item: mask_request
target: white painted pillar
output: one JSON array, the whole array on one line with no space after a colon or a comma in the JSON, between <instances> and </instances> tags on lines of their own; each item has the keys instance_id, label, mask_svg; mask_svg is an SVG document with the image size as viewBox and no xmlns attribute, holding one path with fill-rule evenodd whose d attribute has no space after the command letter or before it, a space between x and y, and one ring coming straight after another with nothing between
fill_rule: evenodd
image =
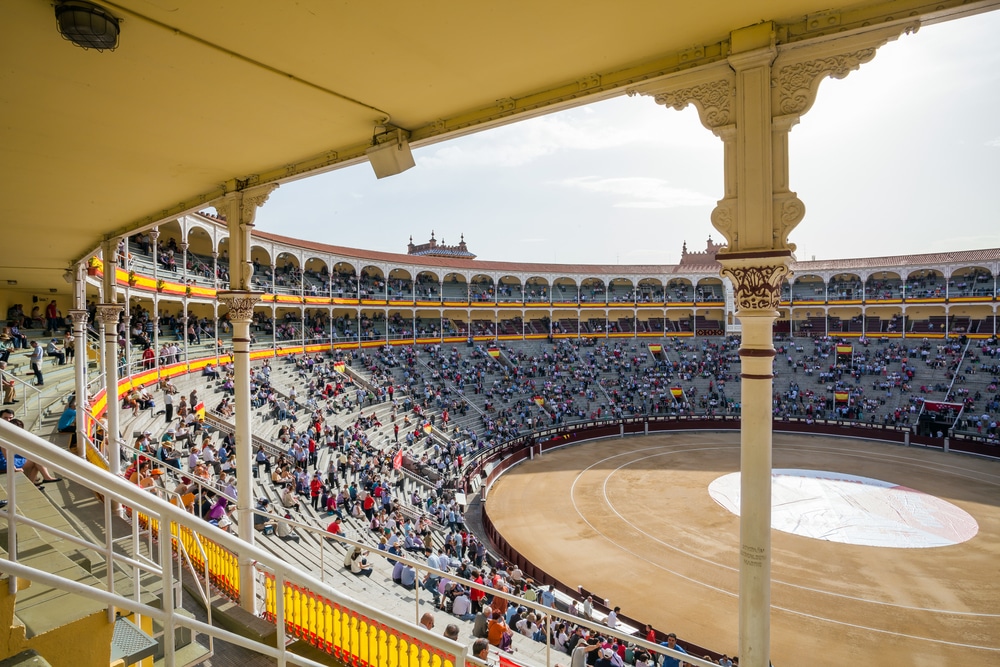
<instances>
[{"instance_id":1,"label":"white painted pillar","mask_svg":"<svg viewBox=\"0 0 1000 667\"><path fill-rule=\"evenodd\" d=\"M73 330L75 350L74 364L75 378L76 413L76 435L78 446L77 452L79 456L85 457L86 453L85 443L89 404L89 399L87 386L88 346L86 327L89 314L85 307L86 301L81 308L77 298L77 308L70 310L69 314L73 321ZM82 279L79 271L78 280Z\"/></svg>"},{"instance_id":2,"label":"white painted pillar","mask_svg":"<svg viewBox=\"0 0 1000 667\"><path fill-rule=\"evenodd\" d=\"M117 325L123 309L122 305L117 303L103 303L97 305L97 314L103 325L104 334L102 355L105 373L107 434L106 443L106 452L111 472L116 475L121 474L120 445L120 404L118 398L118 360Z\"/></svg>"},{"instance_id":3,"label":"white painted pillar","mask_svg":"<svg viewBox=\"0 0 1000 667\"><path fill-rule=\"evenodd\" d=\"M250 259L251 233L257 207L263 205L276 184L231 191L215 206L220 215L226 219L230 238L230 291L219 292L217 300L229 306L229 317L233 328L235 442L237 489L237 527L239 538L250 544L254 543L252 475L253 457L250 399L250 326L253 316L253 308L261 294L251 292L253 269ZM252 560L242 557L239 564L240 574L241 607L256 614L255 573Z\"/></svg>"}]
</instances>

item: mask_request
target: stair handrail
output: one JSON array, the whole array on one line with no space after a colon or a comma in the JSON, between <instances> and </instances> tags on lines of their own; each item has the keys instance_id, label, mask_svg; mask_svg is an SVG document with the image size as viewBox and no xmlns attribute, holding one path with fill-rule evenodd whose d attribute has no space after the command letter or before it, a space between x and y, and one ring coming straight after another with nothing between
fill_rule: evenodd
<instances>
[{"instance_id":1,"label":"stair handrail","mask_svg":"<svg viewBox=\"0 0 1000 667\"><path fill-rule=\"evenodd\" d=\"M34 393L32 397L36 405L36 411L40 416L41 412L41 397L42 391L30 383L16 376L16 374L8 369L4 371L4 376L13 380L20 387L24 387ZM23 416L27 416L29 399L25 396L21 401L21 405L14 409L16 415L18 409L23 409Z\"/></svg>"},{"instance_id":2,"label":"stair handrail","mask_svg":"<svg viewBox=\"0 0 1000 667\"><path fill-rule=\"evenodd\" d=\"M306 590L310 594L361 617L373 620L387 632L402 634L422 644L422 648L439 657L444 667L459 667L465 660L468 649L420 626L398 618L346 595L275 555L211 525L164 500L116 476L95 469L92 465L24 430L7 423L0 423L0 445L30 459L43 460L63 477L103 495L107 502L119 502L161 522L165 521L190 530L195 534L210 540L242 563L253 564L272 578L277 591L287 591L286 582L296 591ZM0 569L10 576L10 586L16 591L18 577L34 580L95 599L160 620L165 624L168 658L173 652L175 627L185 626L277 659L281 665L291 656L296 664L320 667L319 663L292 652L285 645L286 623L291 623L284 607L284 594L276 596L274 603L274 619L279 633L275 648L266 646L204 623L174 613L174 609L158 609L140 601L72 581L19 562L15 540L13 549L0 558ZM171 540L159 540L161 569L172 559ZM17 520L16 511L3 509L4 514ZM8 476L8 487L13 487L14 476ZM12 525L9 534L15 534L16 528ZM265 590L271 585L265 580Z\"/></svg>"}]
</instances>

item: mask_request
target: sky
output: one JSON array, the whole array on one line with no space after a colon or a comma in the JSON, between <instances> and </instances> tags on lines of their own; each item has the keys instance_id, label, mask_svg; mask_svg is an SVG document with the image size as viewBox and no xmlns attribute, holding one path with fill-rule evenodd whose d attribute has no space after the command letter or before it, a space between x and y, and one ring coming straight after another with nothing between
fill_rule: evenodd
<instances>
[{"instance_id":1,"label":"sky","mask_svg":"<svg viewBox=\"0 0 1000 667\"><path fill-rule=\"evenodd\" d=\"M690 250L704 250L706 239L723 240L710 224L710 213L723 193L722 142L702 127L692 106L680 112L659 106L650 97L620 97L413 150L416 168L378 181L367 162L281 186L258 212L256 226L261 230L348 247L405 253L410 236L419 245L434 233L438 241L455 245L463 234L470 250L483 260L602 264L677 264L685 240ZM806 216L790 236L799 260L864 257L1000 247L1000 41L1000 10L983 15L925 27L881 48L874 60L842 80L823 80L815 104L790 134L790 186L805 204Z\"/></svg>"}]
</instances>

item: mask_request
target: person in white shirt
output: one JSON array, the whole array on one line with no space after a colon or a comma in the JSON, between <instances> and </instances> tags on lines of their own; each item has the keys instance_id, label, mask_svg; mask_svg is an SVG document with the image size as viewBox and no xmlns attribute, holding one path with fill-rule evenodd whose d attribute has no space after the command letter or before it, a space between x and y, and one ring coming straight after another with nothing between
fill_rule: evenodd
<instances>
[{"instance_id":1,"label":"person in white shirt","mask_svg":"<svg viewBox=\"0 0 1000 667\"><path fill-rule=\"evenodd\" d=\"M453 601L452 606L452 614L461 619L467 621L473 621L476 615L472 613L472 603L467 593L463 590Z\"/></svg>"},{"instance_id":2,"label":"person in white shirt","mask_svg":"<svg viewBox=\"0 0 1000 667\"><path fill-rule=\"evenodd\" d=\"M607 614L606 624L609 628L614 629L617 627L618 621L618 614L620 611L620 607L616 606L612 611Z\"/></svg>"},{"instance_id":3,"label":"person in white shirt","mask_svg":"<svg viewBox=\"0 0 1000 667\"><path fill-rule=\"evenodd\" d=\"M39 345L37 341L32 340L30 344L31 348L29 359L31 369L34 373L36 378L35 386L44 386L44 381L42 371L42 365L44 358L44 349Z\"/></svg>"}]
</instances>

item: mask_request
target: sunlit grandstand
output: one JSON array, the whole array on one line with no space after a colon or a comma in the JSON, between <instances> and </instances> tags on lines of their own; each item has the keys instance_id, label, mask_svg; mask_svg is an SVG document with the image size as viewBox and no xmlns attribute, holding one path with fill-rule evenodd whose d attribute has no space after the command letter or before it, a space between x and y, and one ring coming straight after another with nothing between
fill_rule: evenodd
<instances>
[{"instance_id":1,"label":"sunlit grandstand","mask_svg":"<svg viewBox=\"0 0 1000 667\"><path fill-rule=\"evenodd\" d=\"M11 59L0 94L4 103L1 291L0 548L2 665L282 665L374 667L733 666L990 662L1000 651L995 560L1000 551L999 248L973 242L966 250L806 260L789 240L806 210L791 186L788 133L811 108L822 80L843 78L872 60L880 47L927 25L993 10L998 0L853 4L835 9L807 0L719 3L709 11L645 2L627 12L602 5L478 7L454 2L423 13L401 4L342 6L308 0L287 7L257 0L218 3L62 0L49 4L16 0ZM378 248L356 248L350 228L376 224L368 217L330 225L334 246L280 224L263 229L256 216L279 185L368 162L379 180L415 167L411 150L627 94L667 113L689 107L722 147L719 190L703 231L691 231L675 263L542 263L492 249L497 233L473 217L461 236L387 239Z\"/></svg>"}]
</instances>

